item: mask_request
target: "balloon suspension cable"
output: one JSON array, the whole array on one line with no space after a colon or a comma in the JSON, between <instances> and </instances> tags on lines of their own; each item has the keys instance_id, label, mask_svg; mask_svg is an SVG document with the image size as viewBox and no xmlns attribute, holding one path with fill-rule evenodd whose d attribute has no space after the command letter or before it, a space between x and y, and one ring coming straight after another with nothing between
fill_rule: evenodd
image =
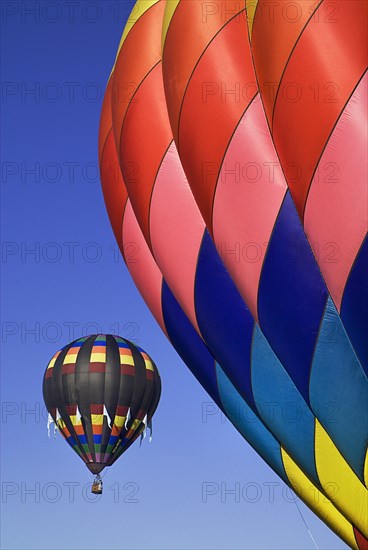
<instances>
[{"instance_id":1,"label":"balloon suspension cable","mask_svg":"<svg viewBox=\"0 0 368 550\"><path fill-rule=\"evenodd\" d=\"M296 497L293 499L299 513L309 535L316 549L317 550L319 550L319 548L309 528L307 523L299 506L297 501L297 497Z\"/></svg>"}]
</instances>

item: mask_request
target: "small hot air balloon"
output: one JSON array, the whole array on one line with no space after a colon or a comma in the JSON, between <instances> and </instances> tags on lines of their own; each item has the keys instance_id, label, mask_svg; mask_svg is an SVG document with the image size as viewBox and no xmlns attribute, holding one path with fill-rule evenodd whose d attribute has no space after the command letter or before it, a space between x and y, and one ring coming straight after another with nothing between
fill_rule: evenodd
<instances>
[{"instance_id":1,"label":"small hot air balloon","mask_svg":"<svg viewBox=\"0 0 368 550\"><path fill-rule=\"evenodd\" d=\"M152 418L160 399L161 383L157 367L146 352L132 343L118 336L108 335L93 335L80 338L65 346L53 356L46 369L43 382L43 396L49 414L48 421L49 436L51 423L55 423L55 434L58 429L67 442L85 463L89 470L96 476L91 491L98 494L102 493L102 482L99 475L104 468L113 464L130 446L138 437L145 438L147 426L152 434Z\"/></svg>"}]
</instances>

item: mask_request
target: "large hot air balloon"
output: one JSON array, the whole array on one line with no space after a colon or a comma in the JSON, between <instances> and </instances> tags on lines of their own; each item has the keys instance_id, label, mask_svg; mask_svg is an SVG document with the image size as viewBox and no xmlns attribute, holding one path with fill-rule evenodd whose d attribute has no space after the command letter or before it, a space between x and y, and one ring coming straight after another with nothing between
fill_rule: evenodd
<instances>
[{"instance_id":1,"label":"large hot air balloon","mask_svg":"<svg viewBox=\"0 0 368 550\"><path fill-rule=\"evenodd\" d=\"M99 475L106 466L111 466L130 446L140 436L145 435L146 428L151 426L152 418L160 399L161 387L160 377L157 368L151 358L140 348L119 336L105 335L94 335L78 339L64 347L53 356L46 369L43 384L44 400L49 414L48 429L53 422L67 442L83 461L91 472L97 476L93 488L97 492L101 492L102 487Z\"/></svg>"},{"instance_id":2,"label":"large hot air balloon","mask_svg":"<svg viewBox=\"0 0 368 550\"><path fill-rule=\"evenodd\" d=\"M367 165L367 90L367 17L368 3L364 0L325 2L315 4L311 1L297 2L295 14L280 11L280 5L276 8L272 25L266 13L264 0L260 1L250 38L261 96L270 130L290 192L321 271L342 322L363 367L368 373L368 315L368 288L367 281L368 247L367 233L368 219ZM273 82L273 94L267 93L267 85Z\"/></svg>"},{"instance_id":3,"label":"large hot air balloon","mask_svg":"<svg viewBox=\"0 0 368 550\"><path fill-rule=\"evenodd\" d=\"M164 15L165 1L137 2L138 19L126 26L106 93L100 131L100 163L104 195L113 229L130 271L152 312L190 369L247 440L271 466L352 548L363 547L366 533L367 495L364 483L364 465L367 446L366 379L311 250L291 197L263 111L248 33L250 26L240 2L200 2L168 2ZM129 263L129 242L139 243L140 263ZM326 505L308 500L306 487L320 490ZM276 176L254 180L254 171L261 163ZM232 413L239 404L252 414L252 424ZM285 410L292 405L297 413L292 423L285 418ZM128 98L121 92L134 82L134 89ZM274 401L280 408L270 413L265 406ZM332 482L339 486L338 494L328 494ZM164 41L162 78L161 27Z\"/></svg>"},{"instance_id":4,"label":"large hot air balloon","mask_svg":"<svg viewBox=\"0 0 368 550\"><path fill-rule=\"evenodd\" d=\"M191 371L243 436L274 470L334 531L354 548L358 548L355 543L355 537L353 527L346 519L304 474L293 460L252 411L236 390L194 329L169 288L152 256L129 202L118 164L114 138L111 128L111 80L106 93L101 119L100 134L100 152L101 176L106 204L115 233L124 258L138 288L162 329ZM134 256L139 249L139 257Z\"/></svg>"}]
</instances>

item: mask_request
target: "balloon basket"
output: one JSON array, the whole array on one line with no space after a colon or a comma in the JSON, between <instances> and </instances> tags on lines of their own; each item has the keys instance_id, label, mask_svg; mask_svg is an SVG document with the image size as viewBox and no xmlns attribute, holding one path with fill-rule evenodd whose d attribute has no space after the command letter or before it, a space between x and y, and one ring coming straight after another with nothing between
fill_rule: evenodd
<instances>
[{"instance_id":1,"label":"balloon basket","mask_svg":"<svg viewBox=\"0 0 368 550\"><path fill-rule=\"evenodd\" d=\"M100 475L96 475L93 482L92 486L91 491L93 494L102 494L103 490L103 483L101 478Z\"/></svg>"}]
</instances>

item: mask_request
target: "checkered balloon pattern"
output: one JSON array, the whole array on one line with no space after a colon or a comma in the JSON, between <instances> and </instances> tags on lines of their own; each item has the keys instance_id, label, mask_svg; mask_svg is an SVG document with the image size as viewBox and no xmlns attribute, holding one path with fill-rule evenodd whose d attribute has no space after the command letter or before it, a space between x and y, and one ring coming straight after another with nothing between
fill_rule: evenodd
<instances>
[{"instance_id":1,"label":"checkered balloon pattern","mask_svg":"<svg viewBox=\"0 0 368 550\"><path fill-rule=\"evenodd\" d=\"M49 363L45 372L43 387L44 401L55 425L67 442L85 463L92 473L99 474L105 467L114 463L149 426L159 401L161 389L160 377L154 362L143 350L132 343L118 336L106 335L94 335L81 338L64 347L56 353Z\"/></svg>"}]
</instances>

